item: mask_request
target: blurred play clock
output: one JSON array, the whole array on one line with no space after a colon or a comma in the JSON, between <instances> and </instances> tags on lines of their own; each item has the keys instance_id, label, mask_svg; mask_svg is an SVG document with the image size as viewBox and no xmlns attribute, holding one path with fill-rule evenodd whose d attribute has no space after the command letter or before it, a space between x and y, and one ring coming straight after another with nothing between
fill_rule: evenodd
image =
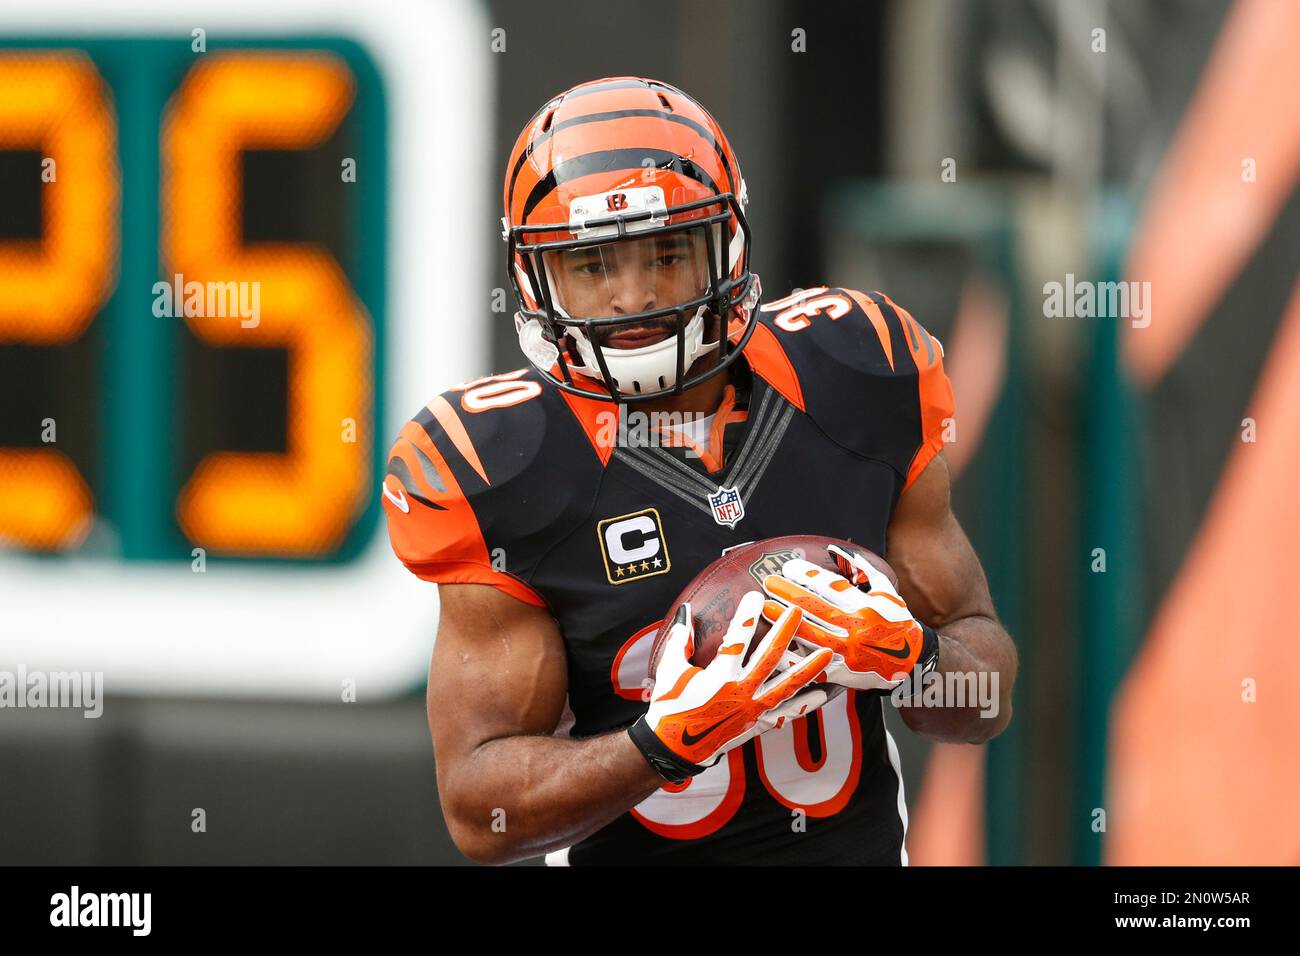
<instances>
[{"instance_id":1,"label":"blurred play clock","mask_svg":"<svg viewBox=\"0 0 1300 956\"><path fill-rule=\"evenodd\" d=\"M0 538L27 550L59 551L77 547L94 527L127 559L189 557L194 547L233 556L344 560L372 530L383 373L386 146L384 95L376 70L360 46L340 39L221 42L209 50L203 30L173 38L0 40L0 492Z\"/></svg>"},{"instance_id":2,"label":"blurred play clock","mask_svg":"<svg viewBox=\"0 0 1300 956\"><path fill-rule=\"evenodd\" d=\"M46 0L0 6L0 668L103 670L106 693L230 694L367 700L420 686L436 624L436 592L403 574L388 548L377 499L384 452L403 421L440 389L484 372L491 316L488 292L465 294L466 278L488 275L487 251L445 224L492 223L488 169L491 106L490 25L476 0L394 0L376 5L344 0L194 0L173 6L148 0Z\"/></svg>"}]
</instances>

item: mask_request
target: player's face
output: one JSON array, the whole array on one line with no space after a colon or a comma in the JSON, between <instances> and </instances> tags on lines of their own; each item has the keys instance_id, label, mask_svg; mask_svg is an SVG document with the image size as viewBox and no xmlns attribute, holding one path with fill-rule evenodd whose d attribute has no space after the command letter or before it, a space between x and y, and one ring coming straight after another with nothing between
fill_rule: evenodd
<instances>
[{"instance_id":1,"label":"player's face","mask_svg":"<svg viewBox=\"0 0 1300 956\"><path fill-rule=\"evenodd\" d=\"M586 248L547 253L547 267L558 302L572 318L601 318L628 315L674 306L706 294L710 286L704 239L698 230L612 242ZM673 334L674 324L671 318L649 320L632 328L609 327L595 330L597 344L612 348L637 348L657 343Z\"/></svg>"}]
</instances>

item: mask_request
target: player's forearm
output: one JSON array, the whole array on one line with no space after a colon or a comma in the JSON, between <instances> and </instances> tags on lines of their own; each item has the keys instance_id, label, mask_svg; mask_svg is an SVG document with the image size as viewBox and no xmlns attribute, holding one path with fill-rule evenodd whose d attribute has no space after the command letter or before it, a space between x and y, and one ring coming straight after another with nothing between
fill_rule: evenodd
<instances>
[{"instance_id":1,"label":"player's forearm","mask_svg":"<svg viewBox=\"0 0 1300 956\"><path fill-rule=\"evenodd\" d=\"M903 720L912 731L942 742L982 743L1000 734L1010 722L1012 714L1012 690L1018 665L1016 651L1010 636L998 621L985 615L974 615L946 623L940 630L939 666L926 678L910 705L899 708Z\"/></svg>"},{"instance_id":2,"label":"player's forearm","mask_svg":"<svg viewBox=\"0 0 1300 956\"><path fill-rule=\"evenodd\" d=\"M458 765L456 780L443 782L444 790L458 795L448 801L447 816L458 847L476 862L502 864L530 858L569 846L603 827L659 789L665 782L633 743L624 729L603 735L579 740L549 736L512 736L486 741Z\"/></svg>"}]
</instances>

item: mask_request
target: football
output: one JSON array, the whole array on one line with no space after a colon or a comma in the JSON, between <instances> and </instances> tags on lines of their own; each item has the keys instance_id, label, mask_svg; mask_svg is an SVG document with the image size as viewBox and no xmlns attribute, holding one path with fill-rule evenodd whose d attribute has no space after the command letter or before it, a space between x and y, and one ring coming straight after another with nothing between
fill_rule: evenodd
<instances>
[{"instance_id":1,"label":"football","mask_svg":"<svg viewBox=\"0 0 1300 956\"><path fill-rule=\"evenodd\" d=\"M761 583L767 574L779 574L785 562L797 557L835 571L835 563L825 547L831 543L862 554L897 586L897 575L885 560L862 546L843 539L811 535L790 535L761 540L730 548L698 574L677 597L668 611L651 649L649 675L653 680L670 625L679 607L686 602L691 602L695 626L695 651L691 662L697 666L706 666L716 655L741 597L749 590L761 590ZM770 626L765 620L760 620L746 655L763 637Z\"/></svg>"}]
</instances>

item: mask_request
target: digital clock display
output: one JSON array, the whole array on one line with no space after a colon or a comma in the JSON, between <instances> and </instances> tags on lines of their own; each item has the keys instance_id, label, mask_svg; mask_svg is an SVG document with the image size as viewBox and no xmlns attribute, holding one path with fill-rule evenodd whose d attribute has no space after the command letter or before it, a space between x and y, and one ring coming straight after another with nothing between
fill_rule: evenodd
<instances>
[{"instance_id":1,"label":"digital clock display","mask_svg":"<svg viewBox=\"0 0 1300 956\"><path fill-rule=\"evenodd\" d=\"M360 46L341 39L224 42L197 55L188 36L169 38L28 38L0 41L0 409L0 540L20 549L50 553L76 549L94 532L126 560L190 559L194 548L230 557L347 560L373 532L381 444L387 172L384 94L377 71Z\"/></svg>"}]
</instances>

